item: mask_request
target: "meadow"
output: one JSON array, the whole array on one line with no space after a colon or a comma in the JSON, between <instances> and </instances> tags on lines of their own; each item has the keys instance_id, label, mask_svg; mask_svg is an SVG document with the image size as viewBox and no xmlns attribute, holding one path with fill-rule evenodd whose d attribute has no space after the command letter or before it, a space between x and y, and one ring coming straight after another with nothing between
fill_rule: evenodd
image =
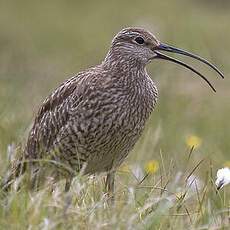
<instances>
[{"instance_id":1,"label":"meadow","mask_svg":"<svg viewBox=\"0 0 230 230\"><path fill-rule=\"evenodd\" d=\"M88 177L79 175L74 180L69 193L63 193L63 182L58 183L52 193L48 187L40 191L32 193L22 188L19 192L13 189L6 198L0 198L0 229L178 229L230 229L230 187L226 187L217 193L214 181L217 169L230 165L230 89L230 3L226 0L213 1L215 0L135 1L63 1L59 0L39 1L8 1L0 0L0 155L0 177L4 176L10 161L18 146L24 145L35 114L43 100L63 81L81 70L101 62L106 54L112 38L122 27L139 26L147 28L156 35L158 39L164 42L187 50L206 58L217 65L225 74L225 80L220 79L211 69L189 58L177 57L196 67L213 83L217 91L213 93L204 82L187 70L165 61L155 61L148 65L148 71L157 85L160 93L158 104L146 126L144 134L126 160L119 169L116 176L116 197L114 206L110 205L104 190L104 174Z\"/></svg>"}]
</instances>

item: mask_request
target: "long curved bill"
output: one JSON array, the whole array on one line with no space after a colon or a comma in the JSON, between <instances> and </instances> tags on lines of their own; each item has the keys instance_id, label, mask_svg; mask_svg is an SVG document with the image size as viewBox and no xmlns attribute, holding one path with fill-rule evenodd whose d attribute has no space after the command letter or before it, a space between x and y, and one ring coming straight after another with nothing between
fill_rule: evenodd
<instances>
[{"instance_id":1,"label":"long curved bill","mask_svg":"<svg viewBox=\"0 0 230 230\"><path fill-rule=\"evenodd\" d=\"M218 73L221 78L224 78L224 76L222 72L214 65L205 59L201 57L186 51L166 44L161 43L160 45L154 48L154 52L157 54L155 58L167 60L183 66L186 68L190 69L191 71L195 73L203 79L211 88L214 92L216 92L215 88L212 85L208 80L206 77L196 70L191 66L183 62L171 57L161 53L157 51L163 51L180 54L181 55L188 56L198 60L203 63L207 65L211 68Z\"/></svg>"}]
</instances>

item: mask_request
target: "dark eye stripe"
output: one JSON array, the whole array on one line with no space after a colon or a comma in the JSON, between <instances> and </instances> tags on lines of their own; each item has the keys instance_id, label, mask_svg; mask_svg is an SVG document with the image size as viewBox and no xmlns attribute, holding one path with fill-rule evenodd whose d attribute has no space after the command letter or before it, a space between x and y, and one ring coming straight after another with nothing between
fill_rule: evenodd
<instances>
[{"instance_id":1,"label":"dark eye stripe","mask_svg":"<svg viewBox=\"0 0 230 230\"><path fill-rule=\"evenodd\" d=\"M142 37L137 37L135 38L135 42L137 42L139 44L144 44L145 41L144 40Z\"/></svg>"}]
</instances>

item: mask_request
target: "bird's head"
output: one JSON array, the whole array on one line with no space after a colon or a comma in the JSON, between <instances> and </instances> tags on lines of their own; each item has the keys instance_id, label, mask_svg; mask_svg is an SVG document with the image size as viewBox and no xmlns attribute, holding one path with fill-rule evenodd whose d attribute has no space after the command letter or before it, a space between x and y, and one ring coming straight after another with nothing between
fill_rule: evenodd
<instances>
[{"instance_id":1,"label":"bird's head","mask_svg":"<svg viewBox=\"0 0 230 230\"><path fill-rule=\"evenodd\" d=\"M147 31L141 28L126 28L122 30L114 37L114 38L112 42L112 48L114 52L126 59L135 60L145 65L157 55L154 53L154 49L160 45L160 42L156 39L154 35Z\"/></svg>"},{"instance_id":2,"label":"bird's head","mask_svg":"<svg viewBox=\"0 0 230 230\"><path fill-rule=\"evenodd\" d=\"M183 66L189 69L198 75L209 84L210 87L215 91L214 87L210 83L205 76L189 65L183 62L166 55L161 52L167 52L176 53L182 55L188 56L198 60L204 63L213 69L223 78L224 78L223 74L217 69L217 67L212 64L205 59L201 57L181 49L165 44L161 42L152 34L146 30L141 28L135 28L129 27L131 28L126 28L120 31L113 39L110 51L110 56L112 52L112 54L114 59L114 55L117 60L129 61L133 63L138 63L145 66L149 62L155 59L161 59L165 60L170 61Z\"/></svg>"}]
</instances>

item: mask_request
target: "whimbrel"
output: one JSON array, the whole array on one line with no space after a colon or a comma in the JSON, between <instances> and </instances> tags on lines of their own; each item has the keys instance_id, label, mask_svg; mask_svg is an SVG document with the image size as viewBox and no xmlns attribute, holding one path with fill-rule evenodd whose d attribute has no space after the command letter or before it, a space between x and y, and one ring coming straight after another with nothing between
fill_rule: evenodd
<instances>
[{"instance_id":1,"label":"whimbrel","mask_svg":"<svg viewBox=\"0 0 230 230\"><path fill-rule=\"evenodd\" d=\"M27 170L31 173L31 187L39 186L49 175L57 180L61 178L66 178L66 190L68 190L75 173L80 171L85 174L93 174L103 172L107 173L106 185L109 192L114 191L114 181L116 169L124 160L139 138L144 128L145 124L156 104L158 96L157 87L146 71L146 65L151 61L162 59L170 61L188 68L208 83L212 90L216 91L207 78L191 66L164 54L162 52L170 52L188 56L196 59L206 64L213 69L223 78L223 74L212 64L198 56L183 50L162 43L151 33L141 28L125 28L115 36L107 55L102 63L79 73L61 84L51 95L46 98L37 114L30 132L23 156L13 164L11 173L6 182L5 187L9 186L13 178Z\"/></svg>"}]
</instances>

